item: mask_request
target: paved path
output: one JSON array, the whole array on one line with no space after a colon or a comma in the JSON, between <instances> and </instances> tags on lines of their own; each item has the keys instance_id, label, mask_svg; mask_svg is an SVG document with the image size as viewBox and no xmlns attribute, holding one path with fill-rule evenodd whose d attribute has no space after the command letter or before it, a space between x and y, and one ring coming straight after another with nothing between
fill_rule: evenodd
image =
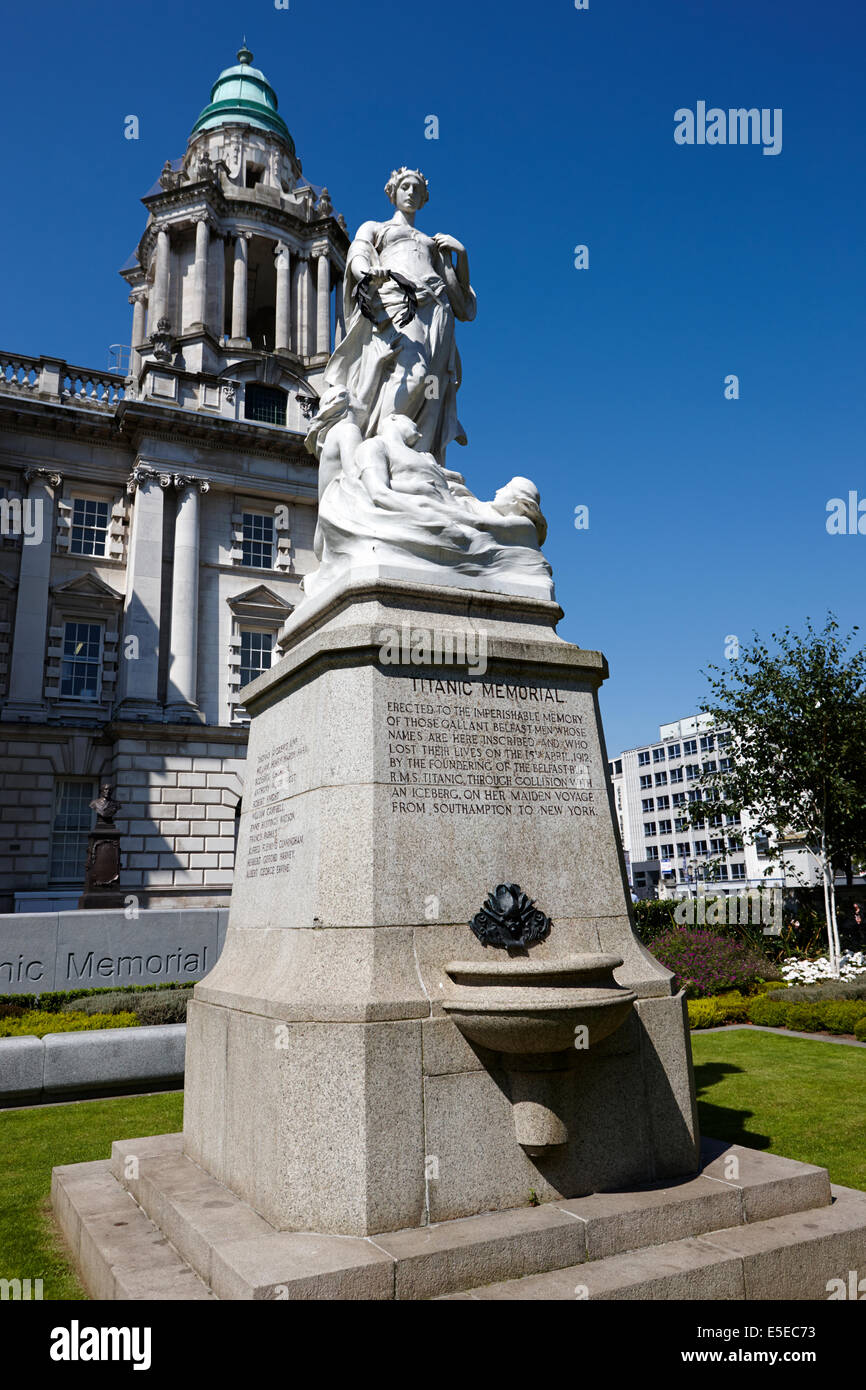
<instances>
[{"instance_id":1,"label":"paved path","mask_svg":"<svg viewBox=\"0 0 866 1390\"><path fill-rule=\"evenodd\" d=\"M713 1033L736 1030L761 1031L790 1037L827 1042L861 1048L866 1047L866 1043L854 1039L823 1033L813 1033L801 1032L789 1029L742 1023L731 1024L699 1029L691 1029L695 1033Z\"/></svg>"}]
</instances>

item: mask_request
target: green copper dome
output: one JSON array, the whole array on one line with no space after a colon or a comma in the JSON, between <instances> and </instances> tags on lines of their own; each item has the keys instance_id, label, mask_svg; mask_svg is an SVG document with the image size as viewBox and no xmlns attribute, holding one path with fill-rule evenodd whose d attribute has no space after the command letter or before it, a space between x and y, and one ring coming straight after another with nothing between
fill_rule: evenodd
<instances>
[{"instance_id":1,"label":"green copper dome","mask_svg":"<svg viewBox=\"0 0 866 1390\"><path fill-rule=\"evenodd\" d=\"M244 46L237 52L238 64L222 71L212 89L210 102L200 114L192 130L192 136L203 130L216 128L223 125L241 123L276 134L294 148L287 126L278 112L278 100L275 92L261 71L251 66L254 55Z\"/></svg>"}]
</instances>

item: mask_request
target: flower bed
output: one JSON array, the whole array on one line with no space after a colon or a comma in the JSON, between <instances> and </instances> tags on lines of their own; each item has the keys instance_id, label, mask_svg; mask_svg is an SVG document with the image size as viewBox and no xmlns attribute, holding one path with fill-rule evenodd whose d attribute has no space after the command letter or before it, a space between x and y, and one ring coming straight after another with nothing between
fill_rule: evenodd
<instances>
[{"instance_id":1,"label":"flower bed","mask_svg":"<svg viewBox=\"0 0 866 1390\"><path fill-rule=\"evenodd\" d=\"M810 984L821 980L834 978L831 973L829 957L823 956L810 960L789 957L779 964L782 978L790 984ZM840 978L847 980L852 979L866 971L866 952L843 951L840 956Z\"/></svg>"},{"instance_id":2,"label":"flower bed","mask_svg":"<svg viewBox=\"0 0 866 1390\"><path fill-rule=\"evenodd\" d=\"M677 929L657 939L653 944L652 951L661 964L672 971L689 999L704 998L735 989L751 992L763 981L780 979L779 971L769 960L751 947L730 937L723 937L710 931L695 929Z\"/></svg>"}]
</instances>

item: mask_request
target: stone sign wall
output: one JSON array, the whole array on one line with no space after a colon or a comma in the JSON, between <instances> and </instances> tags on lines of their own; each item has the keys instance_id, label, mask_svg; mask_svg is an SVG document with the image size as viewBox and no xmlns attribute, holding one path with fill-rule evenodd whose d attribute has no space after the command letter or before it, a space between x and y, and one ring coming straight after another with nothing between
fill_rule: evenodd
<instances>
[{"instance_id":1,"label":"stone sign wall","mask_svg":"<svg viewBox=\"0 0 866 1390\"><path fill-rule=\"evenodd\" d=\"M57 990L80 989L199 980L215 965L222 947L229 909L167 909L163 910L141 910L129 918L124 910L0 915L0 994L42 993Z\"/></svg>"}]
</instances>

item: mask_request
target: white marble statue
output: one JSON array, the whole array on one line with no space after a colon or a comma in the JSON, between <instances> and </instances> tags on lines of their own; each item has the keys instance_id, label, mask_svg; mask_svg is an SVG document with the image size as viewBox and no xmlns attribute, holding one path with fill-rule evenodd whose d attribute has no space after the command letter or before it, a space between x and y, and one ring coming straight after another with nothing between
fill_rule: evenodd
<instances>
[{"instance_id":1,"label":"white marble statue","mask_svg":"<svg viewBox=\"0 0 866 1390\"><path fill-rule=\"evenodd\" d=\"M319 459L319 515L314 548L321 567L303 580L308 598L354 569L378 567L411 571L432 584L465 576L466 584L552 595L551 568L539 550L547 532L536 487L528 478L514 478L487 503L469 490L462 475L445 467L445 451L450 441L466 442L455 408L461 370L454 332L455 319L472 320L477 309L464 246L443 233L430 238L414 229L415 214L427 199L427 184L422 173L402 168L392 174L385 190L397 209L391 221L363 223L349 249L345 279L346 335L327 364L323 393L306 438L307 449Z\"/></svg>"}]
</instances>

